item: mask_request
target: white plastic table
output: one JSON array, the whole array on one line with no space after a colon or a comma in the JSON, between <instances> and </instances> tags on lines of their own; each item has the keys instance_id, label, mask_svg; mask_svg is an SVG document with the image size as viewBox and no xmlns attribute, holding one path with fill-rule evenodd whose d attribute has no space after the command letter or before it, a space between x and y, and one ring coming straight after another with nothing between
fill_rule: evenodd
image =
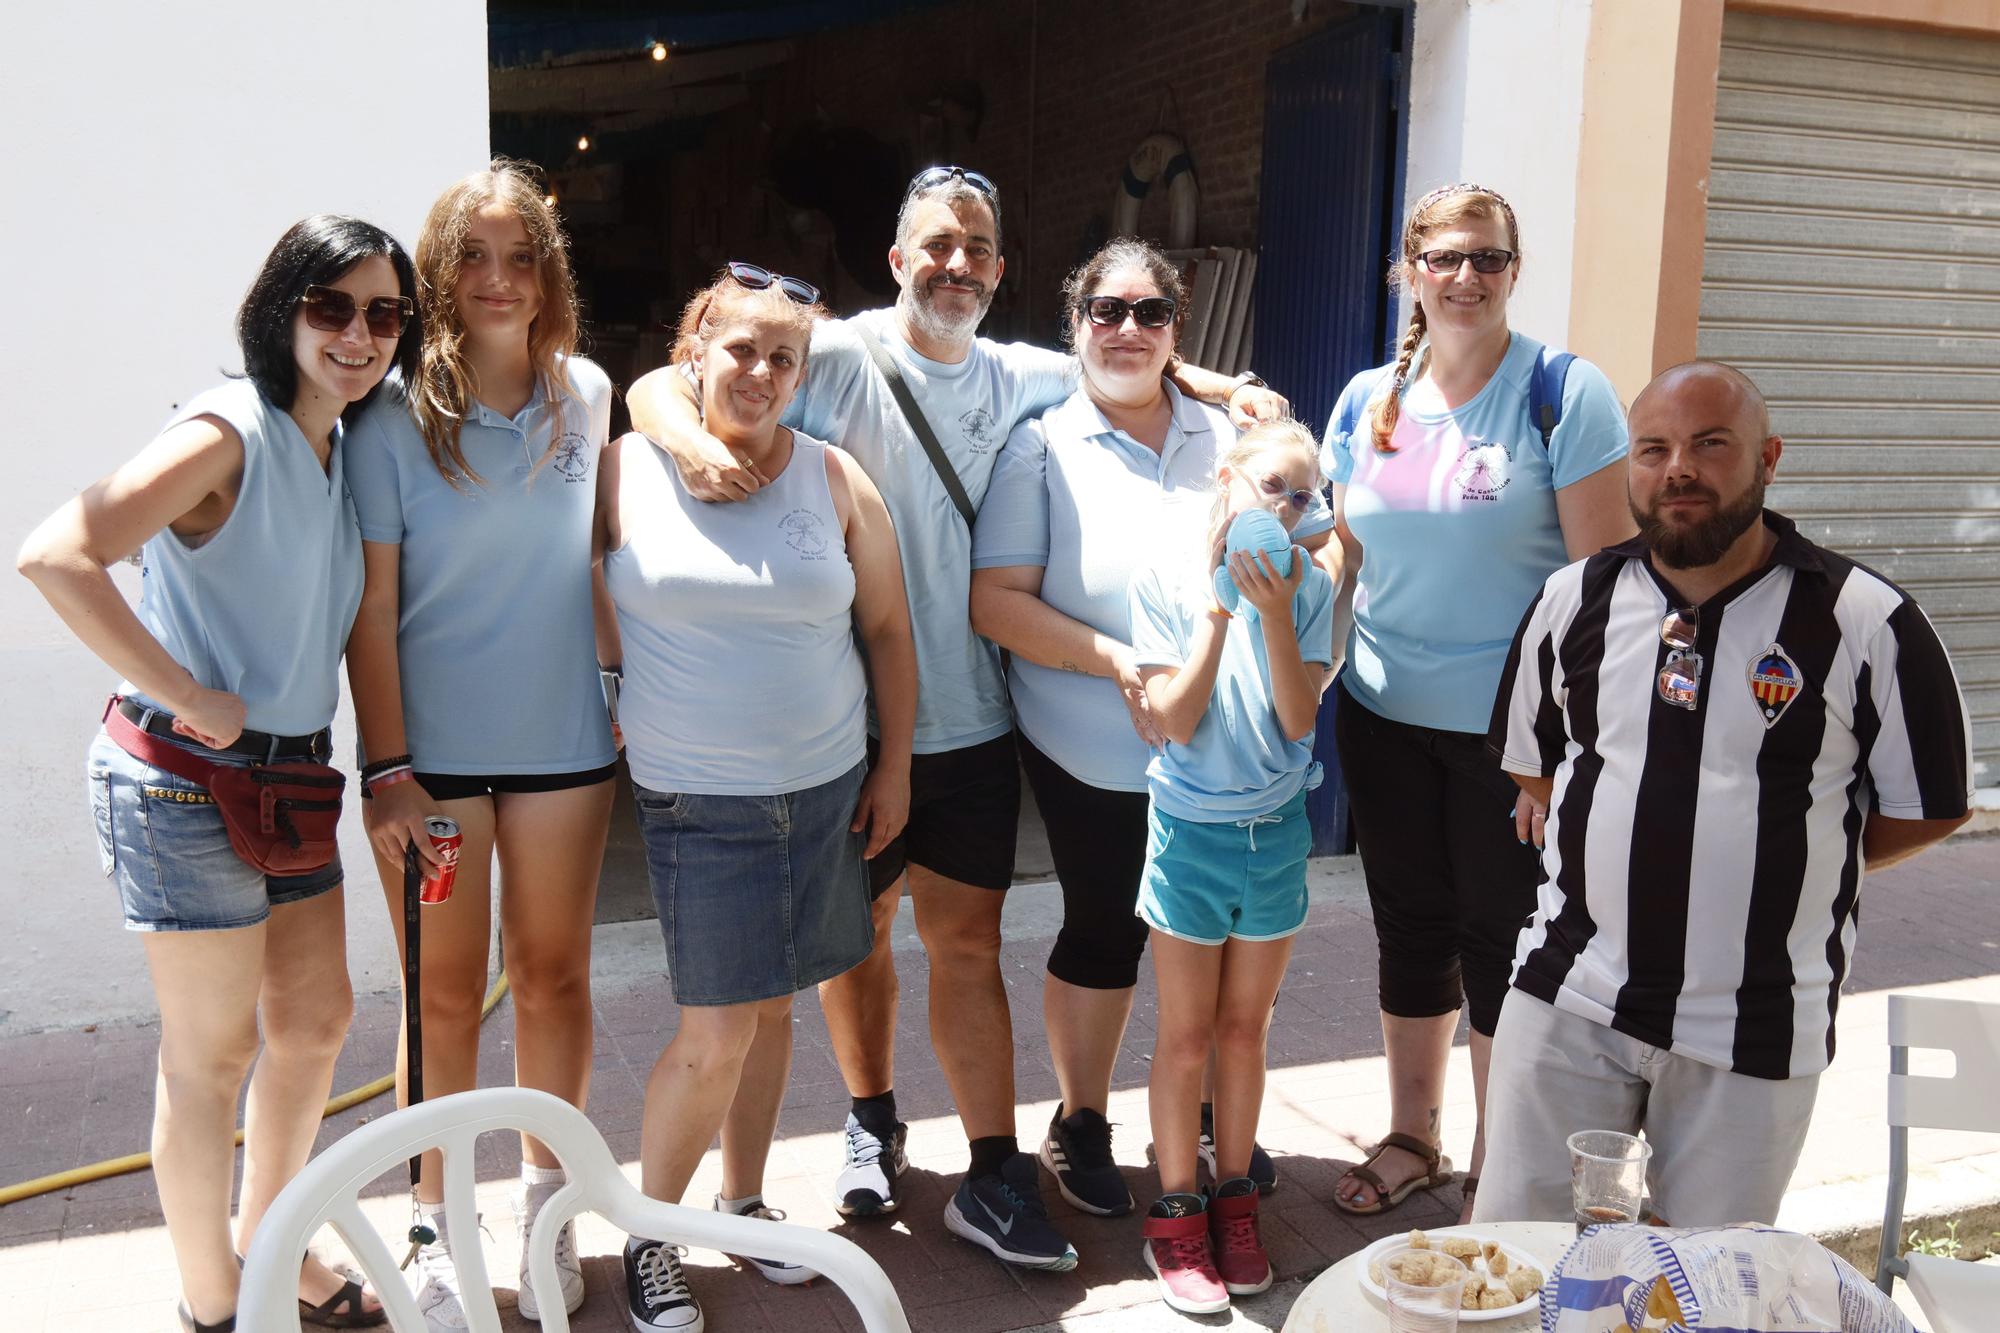
<instances>
[{"instance_id":1,"label":"white plastic table","mask_svg":"<svg viewBox=\"0 0 2000 1333\"><path fill-rule=\"evenodd\" d=\"M1358 1251L1329 1268L1306 1288L1287 1316L1282 1333L1379 1333L1389 1327L1385 1307L1362 1287L1362 1252ZM1573 1223L1524 1222L1479 1223L1475 1229L1527 1251L1546 1275L1576 1237ZM1533 1311L1505 1320L1461 1321L1461 1333L1528 1333L1539 1328L1538 1314Z\"/></svg>"}]
</instances>

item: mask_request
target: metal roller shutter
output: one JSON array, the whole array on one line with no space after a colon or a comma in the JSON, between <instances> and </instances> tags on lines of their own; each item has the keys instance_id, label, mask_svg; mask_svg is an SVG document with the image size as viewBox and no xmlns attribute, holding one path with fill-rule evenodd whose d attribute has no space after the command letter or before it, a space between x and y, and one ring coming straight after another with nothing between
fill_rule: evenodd
<instances>
[{"instance_id":1,"label":"metal roller shutter","mask_svg":"<svg viewBox=\"0 0 2000 1333\"><path fill-rule=\"evenodd\" d=\"M1787 447L1769 500L1815 540L1875 568L1905 587L1932 617L1954 658L1972 715L1978 784L2000 785L2000 42L1733 12L1725 20L1710 178L1698 351L1743 367L1765 391Z\"/></svg>"}]
</instances>

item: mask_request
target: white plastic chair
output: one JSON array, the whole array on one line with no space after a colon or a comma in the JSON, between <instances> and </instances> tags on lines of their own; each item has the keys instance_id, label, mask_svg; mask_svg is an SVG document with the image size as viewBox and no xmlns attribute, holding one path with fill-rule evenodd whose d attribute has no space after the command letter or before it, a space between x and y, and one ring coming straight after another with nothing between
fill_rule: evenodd
<instances>
[{"instance_id":1,"label":"white plastic chair","mask_svg":"<svg viewBox=\"0 0 2000 1333\"><path fill-rule=\"evenodd\" d=\"M805 1265L835 1283L855 1306L868 1333L909 1333L909 1326L887 1274L853 1242L816 1229L665 1203L646 1197L626 1179L601 1136L582 1112L548 1093L518 1088L491 1088L447 1096L396 1112L356 1129L309 1162L281 1193L262 1220L246 1262L238 1304L238 1327L259 1332L300 1329L296 1282L309 1240L324 1225L333 1225L378 1293L396 1333L424 1333L424 1322L397 1266L400 1259L361 1212L359 1194L370 1182L424 1149L443 1149L445 1212L450 1235L478 1238L473 1154L478 1136L491 1131L522 1130L545 1144L565 1167L569 1181L540 1209L530 1231L530 1273L547 1333L569 1333L553 1255L560 1226L582 1211L594 1212L630 1234ZM499 1333L501 1325L480 1244L468 1243L453 1249L471 1333ZM622 1292L599 1292L598 1299L622 1300Z\"/></svg>"},{"instance_id":2,"label":"white plastic chair","mask_svg":"<svg viewBox=\"0 0 2000 1333\"><path fill-rule=\"evenodd\" d=\"M1903 1277L1931 1324L1932 1333L1973 1333L1995 1327L1995 1311L2000 1309L2000 1269L1920 1254L1899 1255L1908 1172L1908 1129L1912 1127L2000 1133L2000 1004L1936 997L1890 994L1887 1009L1891 1067L1888 1083L1888 1121L1890 1128L1890 1168L1877 1278L1881 1291L1892 1294L1894 1278ZM1948 1049L1956 1055L1956 1071L1950 1078L1910 1076L1908 1054L1911 1049Z\"/></svg>"}]
</instances>

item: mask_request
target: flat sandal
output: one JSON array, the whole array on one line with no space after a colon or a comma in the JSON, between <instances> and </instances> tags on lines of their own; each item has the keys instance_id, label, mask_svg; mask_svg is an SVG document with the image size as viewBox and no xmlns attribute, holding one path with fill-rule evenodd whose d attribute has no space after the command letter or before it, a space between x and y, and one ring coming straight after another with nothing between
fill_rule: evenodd
<instances>
[{"instance_id":1,"label":"flat sandal","mask_svg":"<svg viewBox=\"0 0 2000 1333\"><path fill-rule=\"evenodd\" d=\"M1437 1147L1409 1135L1392 1132L1382 1138L1364 1162L1348 1169L1341 1178L1353 1177L1370 1186L1377 1196L1372 1205L1356 1206L1336 1193L1332 1202L1341 1210L1352 1215L1373 1215L1397 1206L1416 1190L1433 1190L1449 1183L1455 1178L1450 1162ZM1426 1173L1410 1178L1391 1190L1373 1168L1385 1151L1391 1148L1400 1149L1423 1160Z\"/></svg>"}]
</instances>

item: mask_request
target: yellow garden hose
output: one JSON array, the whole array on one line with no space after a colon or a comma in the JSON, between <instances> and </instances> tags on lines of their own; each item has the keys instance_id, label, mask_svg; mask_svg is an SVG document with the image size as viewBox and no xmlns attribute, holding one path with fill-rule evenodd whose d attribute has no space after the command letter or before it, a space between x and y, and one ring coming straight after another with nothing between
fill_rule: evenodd
<instances>
[{"instance_id":1,"label":"yellow garden hose","mask_svg":"<svg viewBox=\"0 0 2000 1333\"><path fill-rule=\"evenodd\" d=\"M0 1207L65 1188L149 1168L152 1161L151 1152L138 1152L0 1188ZM396 1078L391 1074L329 1099L323 1111L323 1118L336 1114L391 1090ZM507 975L502 971L486 995L482 1008L482 1020L491 1013L508 989ZM238 1146L243 1142L243 1131L238 1129L234 1141Z\"/></svg>"}]
</instances>

